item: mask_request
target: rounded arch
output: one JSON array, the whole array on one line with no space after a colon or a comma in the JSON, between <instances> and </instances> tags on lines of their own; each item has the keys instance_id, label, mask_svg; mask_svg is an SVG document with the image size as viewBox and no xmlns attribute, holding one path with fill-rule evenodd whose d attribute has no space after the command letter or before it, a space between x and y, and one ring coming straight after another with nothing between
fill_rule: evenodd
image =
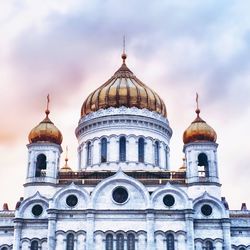
<instances>
[{"instance_id":1,"label":"rounded arch","mask_svg":"<svg viewBox=\"0 0 250 250\"><path fill-rule=\"evenodd\" d=\"M19 210L16 211L17 215L16 217L23 217L23 216L27 217L31 217L31 205L35 205L37 204L41 205L44 209L45 213L43 213L43 217L45 217L47 215L46 210L48 209L49 205L49 200L43 196L42 197L38 191L37 193L30 197L22 201L21 206L20 204Z\"/></svg>"},{"instance_id":2,"label":"rounded arch","mask_svg":"<svg viewBox=\"0 0 250 250\"><path fill-rule=\"evenodd\" d=\"M190 204L190 200L187 194L180 188L172 185L168 182L165 186L161 187L160 187L153 192L151 196L152 204L153 208L166 208L162 200L164 195L167 194L172 194L175 198L175 203L173 206L174 209L182 209L191 208Z\"/></svg>"},{"instance_id":3,"label":"rounded arch","mask_svg":"<svg viewBox=\"0 0 250 250\"><path fill-rule=\"evenodd\" d=\"M39 153L36 157L36 162L35 177L39 177L43 176L44 173L42 172L45 171L47 168L47 158L45 154L43 153Z\"/></svg>"},{"instance_id":4,"label":"rounded arch","mask_svg":"<svg viewBox=\"0 0 250 250\"><path fill-rule=\"evenodd\" d=\"M214 197L210 195L206 192L204 192L201 196L196 198L193 202L193 207L195 211L195 217L197 218L201 218L205 217L201 214L201 206L207 204L212 206L213 212L211 216L213 218L227 218L228 216L225 209L224 205L221 202L221 201Z\"/></svg>"},{"instance_id":5,"label":"rounded arch","mask_svg":"<svg viewBox=\"0 0 250 250\"><path fill-rule=\"evenodd\" d=\"M151 207L150 206L151 202L150 201L150 197L148 192L144 185L135 179L127 175L120 169L116 174L110 177L105 179L98 184L93 191L92 195L91 196L91 207L96 209L97 199L98 198L100 193L109 186L110 186L109 193L111 188L112 189L117 186L123 185L127 188L129 186L133 187L140 193L140 197L141 197L145 204L146 205L141 204L139 204L145 208Z\"/></svg>"},{"instance_id":6,"label":"rounded arch","mask_svg":"<svg viewBox=\"0 0 250 250\"><path fill-rule=\"evenodd\" d=\"M69 186L67 186L62 189L57 191L54 195L52 199L51 206L51 208L64 208L68 206L66 206L63 198L65 198L69 195L71 194L75 194L78 196L79 200L76 206L76 208L87 208L90 201L90 197L88 193L84 188L80 188L72 182Z\"/></svg>"}]
</instances>

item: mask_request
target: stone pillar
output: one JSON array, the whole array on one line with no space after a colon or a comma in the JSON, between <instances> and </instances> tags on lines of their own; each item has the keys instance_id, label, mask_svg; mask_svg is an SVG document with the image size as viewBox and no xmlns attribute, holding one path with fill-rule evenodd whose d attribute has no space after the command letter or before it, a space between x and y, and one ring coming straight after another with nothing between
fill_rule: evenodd
<instances>
[{"instance_id":1,"label":"stone pillar","mask_svg":"<svg viewBox=\"0 0 250 250\"><path fill-rule=\"evenodd\" d=\"M119 159L119 138L113 137L110 138L110 143L108 149L108 158L110 162L117 162Z\"/></svg>"},{"instance_id":2,"label":"stone pillar","mask_svg":"<svg viewBox=\"0 0 250 250\"><path fill-rule=\"evenodd\" d=\"M20 250L21 248L21 236L22 226L22 222L17 220L15 220L14 223L15 223L14 226L14 235L13 250Z\"/></svg>"},{"instance_id":3,"label":"stone pillar","mask_svg":"<svg viewBox=\"0 0 250 250\"><path fill-rule=\"evenodd\" d=\"M98 139L95 140L91 143L93 144L92 151L92 164L100 164L101 160L100 159L100 140L96 140Z\"/></svg>"},{"instance_id":4,"label":"stone pillar","mask_svg":"<svg viewBox=\"0 0 250 250\"><path fill-rule=\"evenodd\" d=\"M78 168L77 166L78 171L81 170L82 165L81 167L82 163L82 146L79 146L78 149Z\"/></svg>"},{"instance_id":5,"label":"stone pillar","mask_svg":"<svg viewBox=\"0 0 250 250\"><path fill-rule=\"evenodd\" d=\"M49 213L48 216L48 237L47 235L48 241L48 250L54 250L56 247L56 233L55 235L56 227L56 214Z\"/></svg>"},{"instance_id":6,"label":"stone pillar","mask_svg":"<svg viewBox=\"0 0 250 250\"><path fill-rule=\"evenodd\" d=\"M228 219L224 219L222 223L223 232L224 248L226 250L230 250L231 248L231 243L230 228L230 220Z\"/></svg>"},{"instance_id":7,"label":"stone pillar","mask_svg":"<svg viewBox=\"0 0 250 250\"><path fill-rule=\"evenodd\" d=\"M94 248L94 211L92 210L88 210L87 216L86 217L87 221L87 225L86 232L87 232L86 239L86 250L93 250Z\"/></svg>"},{"instance_id":8,"label":"stone pillar","mask_svg":"<svg viewBox=\"0 0 250 250\"><path fill-rule=\"evenodd\" d=\"M137 139L133 137L128 137L127 142L127 161L129 162L133 161L131 162L138 162L138 139Z\"/></svg>"},{"instance_id":9,"label":"stone pillar","mask_svg":"<svg viewBox=\"0 0 250 250\"><path fill-rule=\"evenodd\" d=\"M186 225L186 229L187 235L186 233L187 241L187 250L194 250L194 233L193 218L193 214L191 211L186 214L185 215Z\"/></svg>"},{"instance_id":10,"label":"stone pillar","mask_svg":"<svg viewBox=\"0 0 250 250\"><path fill-rule=\"evenodd\" d=\"M166 167L165 165L166 170L170 170L170 150L168 146L167 145L165 149L166 153Z\"/></svg>"},{"instance_id":11,"label":"stone pillar","mask_svg":"<svg viewBox=\"0 0 250 250\"><path fill-rule=\"evenodd\" d=\"M147 224L147 250L155 250L154 233L154 214L152 210L147 210L146 220Z\"/></svg>"},{"instance_id":12,"label":"stone pillar","mask_svg":"<svg viewBox=\"0 0 250 250\"><path fill-rule=\"evenodd\" d=\"M166 169L166 152L165 147L162 141L161 143L160 141L159 146L160 144L159 153L159 162L160 168Z\"/></svg>"}]
</instances>

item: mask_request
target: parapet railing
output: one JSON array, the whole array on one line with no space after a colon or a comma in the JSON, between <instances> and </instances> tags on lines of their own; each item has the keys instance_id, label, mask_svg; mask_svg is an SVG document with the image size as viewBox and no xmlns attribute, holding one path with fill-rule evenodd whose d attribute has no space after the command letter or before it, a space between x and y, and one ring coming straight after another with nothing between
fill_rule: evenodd
<instances>
[{"instance_id":1,"label":"parapet railing","mask_svg":"<svg viewBox=\"0 0 250 250\"><path fill-rule=\"evenodd\" d=\"M175 183L179 183L181 184L186 183L186 172L180 171L124 171L125 174L138 180L146 185L152 185L165 184L168 182ZM58 179L61 184L72 182L79 184L91 185L95 185L104 179L112 176L117 172L113 171L81 171L75 172L59 172Z\"/></svg>"}]
</instances>

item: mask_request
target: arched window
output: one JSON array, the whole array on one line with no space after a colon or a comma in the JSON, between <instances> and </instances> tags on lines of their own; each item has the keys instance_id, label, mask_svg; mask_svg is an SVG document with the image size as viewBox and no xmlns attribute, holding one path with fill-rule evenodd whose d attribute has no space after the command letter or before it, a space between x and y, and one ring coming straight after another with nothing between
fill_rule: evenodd
<instances>
[{"instance_id":1,"label":"arched window","mask_svg":"<svg viewBox=\"0 0 250 250\"><path fill-rule=\"evenodd\" d=\"M107 162L107 140L106 138L102 138L101 141L101 162Z\"/></svg>"},{"instance_id":2,"label":"arched window","mask_svg":"<svg viewBox=\"0 0 250 250\"><path fill-rule=\"evenodd\" d=\"M165 161L166 169L168 169L169 168L168 163L168 158L169 150L167 146L165 148Z\"/></svg>"},{"instance_id":3,"label":"arched window","mask_svg":"<svg viewBox=\"0 0 250 250\"><path fill-rule=\"evenodd\" d=\"M207 241L205 244L205 250L213 250L214 249L213 244L211 241Z\"/></svg>"},{"instance_id":4,"label":"arched window","mask_svg":"<svg viewBox=\"0 0 250 250\"><path fill-rule=\"evenodd\" d=\"M144 160L144 146L145 142L144 138L139 138L138 143L138 162L142 162L143 164Z\"/></svg>"},{"instance_id":5,"label":"arched window","mask_svg":"<svg viewBox=\"0 0 250 250\"><path fill-rule=\"evenodd\" d=\"M91 143L90 140L87 144L87 166L91 165L92 152L91 147Z\"/></svg>"},{"instance_id":6,"label":"arched window","mask_svg":"<svg viewBox=\"0 0 250 250\"><path fill-rule=\"evenodd\" d=\"M74 234L73 233L69 233L67 236L66 243L66 250L74 250Z\"/></svg>"},{"instance_id":7,"label":"arched window","mask_svg":"<svg viewBox=\"0 0 250 250\"><path fill-rule=\"evenodd\" d=\"M31 248L29 249L34 250L38 250L38 241L34 240L36 241L32 241L31 244Z\"/></svg>"},{"instance_id":8,"label":"arched window","mask_svg":"<svg viewBox=\"0 0 250 250\"><path fill-rule=\"evenodd\" d=\"M244 247L240 247L239 250L246 250L246 248Z\"/></svg>"},{"instance_id":9,"label":"arched window","mask_svg":"<svg viewBox=\"0 0 250 250\"><path fill-rule=\"evenodd\" d=\"M43 154L39 154L37 157L36 164L36 168L35 177L41 177L42 175L42 170L46 170L47 164L46 160L46 156Z\"/></svg>"},{"instance_id":10,"label":"arched window","mask_svg":"<svg viewBox=\"0 0 250 250\"><path fill-rule=\"evenodd\" d=\"M107 234L106 237L106 243L105 250L113 250L113 235L111 234Z\"/></svg>"},{"instance_id":11,"label":"arched window","mask_svg":"<svg viewBox=\"0 0 250 250\"><path fill-rule=\"evenodd\" d=\"M130 233L129 233L127 237L127 249L130 250L135 250L135 238L134 234Z\"/></svg>"},{"instance_id":12,"label":"arched window","mask_svg":"<svg viewBox=\"0 0 250 250\"><path fill-rule=\"evenodd\" d=\"M175 249L174 242L174 238L173 234L169 233L170 234L167 234L166 238L167 246L167 250L174 250Z\"/></svg>"},{"instance_id":13,"label":"arched window","mask_svg":"<svg viewBox=\"0 0 250 250\"><path fill-rule=\"evenodd\" d=\"M205 153L200 153L198 156L198 168L199 176L202 177L209 177L208 161L207 156Z\"/></svg>"},{"instance_id":14,"label":"arched window","mask_svg":"<svg viewBox=\"0 0 250 250\"><path fill-rule=\"evenodd\" d=\"M2 247L1 250L8 250L8 248L6 247Z\"/></svg>"},{"instance_id":15,"label":"arched window","mask_svg":"<svg viewBox=\"0 0 250 250\"><path fill-rule=\"evenodd\" d=\"M158 166L159 166L159 143L160 142L156 141L154 146L156 147L154 147L155 151L155 165Z\"/></svg>"},{"instance_id":16,"label":"arched window","mask_svg":"<svg viewBox=\"0 0 250 250\"><path fill-rule=\"evenodd\" d=\"M117 233L116 242L116 250L124 250L124 235L120 233L118 235Z\"/></svg>"},{"instance_id":17,"label":"arched window","mask_svg":"<svg viewBox=\"0 0 250 250\"><path fill-rule=\"evenodd\" d=\"M126 160L126 139L123 135L123 137L120 137L119 142L119 159L121 162L125 162Z\"/></svg>"}]
</instances>

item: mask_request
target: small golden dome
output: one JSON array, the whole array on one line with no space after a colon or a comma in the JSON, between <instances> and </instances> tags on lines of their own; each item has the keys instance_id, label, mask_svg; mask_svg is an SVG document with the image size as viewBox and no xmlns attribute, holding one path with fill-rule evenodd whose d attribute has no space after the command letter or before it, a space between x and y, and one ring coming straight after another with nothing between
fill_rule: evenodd
<instances>
[{"instance_id":1,"label":"small golden dome","mask_svg":"<svg viewBox=\"0 0 250 250\"><path fill-rule=\"evenodd\" d=\"M83 104L81 110L81 117L86 115L92 112L98 111L100 109L106 109L110 107L118 108L122 106L129 107L136 107L140 109L146 108L151 111L154 111L166 117L167 115L166 107L164 103L157 93L156 93L139 80L126 65L125 62L127 55L123 52L122 57L123 62L121 66L110 79L97 89L89 95Z\"/></svg>"},{"instance_id":2,"label":"small golden dome","mask_svg":"<svg viewBox=\"0 0 250 250\"><path fill-rule=\"evenodd\" d=\"M199 113L200 115L200 111L197 107L196 111L197 117L185 131L183 135L183 140L184 144L186 144L194 142L207 141L212 142L216 142L217 136L215 130L211 127L203 120L200 118Z\"/></svg>"},{"instance_id":3,"label":"small golden dome","mask_svg":"<svg viewBox=\"0 0 250 250\"><path fill-rule=\"evenodd\" d=\"M60 131L53 123L49 118L48 116L50 112L48 109L48 103L47 104L47 108L45 112L46 116L44 120L39 123L35 128L33 128L29 134L29 141L30 143L43 142L47 142L54 143L59 145L61 144L63 139L62 135ZM48 102L49 102L49 96L48 98Z\"/></svg>"},{"instance_id":4,"label":"small golden dome","mask_svg":"<svg viewBox=\"0 0 250 250\"><path fill-rule=\"evenodd\" d=\"M65 158L65 164L60 170L60 172L72 172L72 170L68 165L68 158Z\"/></svg>"}]
</instances>

